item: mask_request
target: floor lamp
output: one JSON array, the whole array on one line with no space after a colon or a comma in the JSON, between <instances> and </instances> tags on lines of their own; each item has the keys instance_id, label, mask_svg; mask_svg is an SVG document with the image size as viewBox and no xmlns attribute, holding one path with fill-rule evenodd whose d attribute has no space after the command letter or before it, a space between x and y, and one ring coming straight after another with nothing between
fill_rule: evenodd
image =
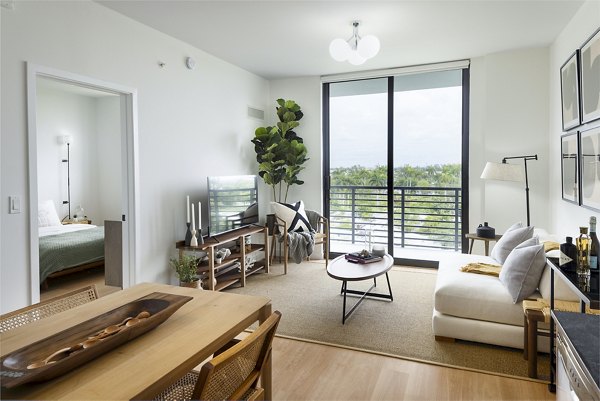
<instances>
[{"instance_id":1,"label":"floor lamp","mask_svg":"<svg viewBox=\"0 0 600 401\"><path fill-rule=\"evenodd\" d=\"M63 163L67 163L67 173L68 195L68 200L63 202L63 204L68 204L68 219L71 220L71 208L70 210L71 202L70 177L70 144L72 141L72 137L68 135L63 136L59 136L59 140L61 144L67 144L67 158L62 160Z\"/></svg>"},{"instance_id":2,"label":"floor lamp","mask_svg":"<svg viewBox=\"0 0 600 401\"><path fill-rule=\"evenodd\" d=\"M505 157L502 159L502 163L487 162L480 178L487 180L494 180L520 182L525 182L527 221L527 226L530 226L529 186L528 184L527 161L538 160L537 155L530 155L528 156L523 156ZM508 164L506 160L523 159L524 163L524 169L518 165Z\"/></svg>"}]
</instances>

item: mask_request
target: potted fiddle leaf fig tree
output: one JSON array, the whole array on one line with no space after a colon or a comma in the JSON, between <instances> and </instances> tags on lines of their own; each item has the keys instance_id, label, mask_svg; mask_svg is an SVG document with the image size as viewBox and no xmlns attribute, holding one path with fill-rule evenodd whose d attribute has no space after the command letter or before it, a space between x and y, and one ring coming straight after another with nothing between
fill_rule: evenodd
<instances>
[{"instance_id":1,"label":"potted fiddle leaf fig tree","mask_svg":"<svg viewBox=\"0 0 600 401\"><path fill-rule=\"evenodd\" d=\"M255 130L255 137L250 141L254 144L259 166L259 175L267 185L272 187L273 200L286 202L289 189L291 185L301 185L305 182L298 178L298 174L305 168L303 164L307 161L307 150L302 139L293 130L300 125L299 121L303 116L300 106L292 100L278 99L276 109L279 120L275 126L260 127ZM285 194L282 199L283 185L285 183Z\"/></svg>"},{"instance_id":2,"label":"potted fiddle leaf fig tree","mask_svg":"<svg viewBox=\"0 0 600 401\"><path fill-rule=\"evenodd\" d=\"M180 259L174 258L170 258L170 265L175 271L178 277L180 282L180 286L184 287L199 288L199 279L197 271L197 267L198 263L196 258L192 256L188 255L182 255Z\"/></svg>"}]
</instances>

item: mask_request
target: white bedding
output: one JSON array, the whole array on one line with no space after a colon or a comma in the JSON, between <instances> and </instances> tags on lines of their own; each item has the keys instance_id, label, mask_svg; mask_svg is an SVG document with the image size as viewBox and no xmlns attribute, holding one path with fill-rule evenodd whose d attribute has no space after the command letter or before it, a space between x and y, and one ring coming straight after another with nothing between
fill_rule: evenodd
<instances>
[{"instance_id":1,"label":"white bedding","mask_svg":"<svg viewBox=\"0 0 600 401\"><path fill-rule=\"evenodd\" d=\"M54 235L81 230L90 229L98 226L95 225L87 224L67 224L65 225L57 225L53 226L39 227L39 237L49 236L50 235Z\"/></svg>"}]
</instances>

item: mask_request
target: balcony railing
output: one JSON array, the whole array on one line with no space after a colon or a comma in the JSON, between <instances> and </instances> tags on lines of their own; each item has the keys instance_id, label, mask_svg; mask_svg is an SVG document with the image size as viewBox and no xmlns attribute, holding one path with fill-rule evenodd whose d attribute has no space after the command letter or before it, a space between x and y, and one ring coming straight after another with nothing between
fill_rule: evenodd
<instances>
[{"instance_id":1,"label":"balcony railing","mask_svg":"<svg viewBox=\"0 0 600 401\"><path fill-rule=\"evenodd\" d=\"M462 193L461 188L449 187L393 187L393 229L394 247L430 248L459 251L461 247L461 205ZM376 186L330 186L330 234L334 253L336 242L350 244L371 242L388 245L388 221L387 188Z\"/></svg>"}]
</instances>

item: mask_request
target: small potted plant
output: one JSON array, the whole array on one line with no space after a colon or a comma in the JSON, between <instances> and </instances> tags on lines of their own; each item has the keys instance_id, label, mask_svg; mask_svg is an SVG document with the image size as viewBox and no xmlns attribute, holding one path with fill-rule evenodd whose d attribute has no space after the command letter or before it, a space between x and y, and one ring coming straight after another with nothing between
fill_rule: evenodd
<instances>
[{"instance_id":1,"label":"small potted plant","mask_svg":"<svg viewBox=\"0 0 600 401\"><path fill-rule=\"evenodd\" d=\"M195 257L188 255L184 255L178 259L174 258L170 259L170 266L174 269L176 273L179 278L180 284L183 287L200 288L199 283L200 283L197 271L197 260Z\"/></svg>"}]
</instances>

